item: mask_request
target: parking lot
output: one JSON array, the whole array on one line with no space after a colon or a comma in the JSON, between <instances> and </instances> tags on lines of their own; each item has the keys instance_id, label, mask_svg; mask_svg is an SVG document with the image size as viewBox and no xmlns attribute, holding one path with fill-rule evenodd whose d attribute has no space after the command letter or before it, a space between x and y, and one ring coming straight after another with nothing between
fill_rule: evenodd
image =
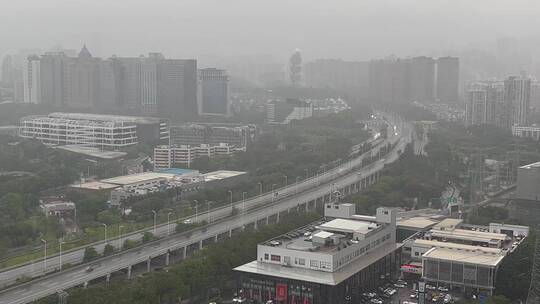
<instances>
[{"instance_id":1,"label":"parking lot","mask_svg":"<svg viewBox=\"0 0 540 304\"><path fill-rule=\"evenodd\" d=\"M405 281L399 280L397 281L391 281L377 288L377 290L368 291L362 294L359 303L366 304L418 304L418 292L413 288L418 285L417 282L411 281ZM426 285L426 303L443 304L453 303L457 300L458 296L448 291L448 289L442 286L438 287L429 285Z\"/></svg>"}]
</instances>

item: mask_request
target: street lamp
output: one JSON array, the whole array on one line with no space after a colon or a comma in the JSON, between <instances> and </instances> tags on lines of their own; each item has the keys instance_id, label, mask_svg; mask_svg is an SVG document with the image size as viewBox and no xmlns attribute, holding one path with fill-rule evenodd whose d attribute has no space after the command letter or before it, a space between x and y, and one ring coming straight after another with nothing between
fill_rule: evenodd
<instances>
[{"instance_id":1,"label":"street lamp","mask_svg":"<svg viewBox=\"0 0 540 304\"><path fill-rule=\"evenodd\" d=\"M242 195L242 209L244 213L245 211L245 194L247 194L247 192L243 192Z\"/></svg>"},{"instance_id":2,"label":"street lamp","mask_svg":"<svg viewBox=\"0 0 540 304\"><path fill-rule=\"evenodd\" d=\"M151 210L153 214L154 218L153 230L154 236L156 233L156 228L157 212L155 210Z\"/></svg>"},{"instance_id":3,"label":"street lamp","mask_svg":"<svg viewBox=\"0 0 540 304\"><path fill-rule=\"evenodd\" d=\"M228 190L228 191L230 195L230 199L231 211L233 208L233 194L232 190Z\"/></svg>"},{"instance_id":4,"label":"street lamp","mask_svg":"<svg viewBox=\"0 0 540 304\"><path fill-rule=\"evenodd\" d=\"M285 180L285 188L288 184L288 176L287 175L283 175L283 176Z\"/></svg>"},{"instance_id":5,"label":"street lamp","mask_svg":"<svg viewBox=\"0 0 540 304\"><path fill-rule=\"evenodd\" d=\"M307 168L303 170L306 172L306 179L308 179L308 169Z\"/></svg>"},{"instance_id":6,"label":"street lamp","mask_svg":"<svg viewBox=\"0 0 540 304\"><path fill-rule=\"evenodd\" d=\"M206 200L207 208L207 213L208 221L207 219L208 225L211 221L209 220L211 220L210 213L210 206L211 202Z\"/></svg>"},{"instance_id":7,"label":"street lamp","mask_svg":"<svg viewBox=\"0 0 540 304\"><path fill-rule=\"evenodd\" d=\"M170 216L172 213L173 212L169 212L168 214L167 212L167 234L169 237L170 233Z\"/></svg>"},{"instance_id":8,"label":"street lamp","mask_svg":"<svg viewBox=\"0 0 540 304\"><path fill-rule=\"evenodd\" d=\"M198 221L198 200L194 200L195 204L195 210L196 212L195 217L195 223L199 222Z\"/></svg>"},{"instance_id":9,"label":"street lamp","mask_svg":"<svg viewBox=\"0 0 540 304\"><path fill-rule=\"evenodd\" d=\"M277 184L272 184L272 188L271 186L272 192L271 190L272 194L271 202L274 202L275 192L274 194L274 189L276 185Z\"/></svg>"},{"instance_id":10,"label":"street lamp","mask_svg":"<svg viewBox=\"0 0 540 304\"><path fill-rule=\"evenodd\" d=\"M104 240L106 244L107 242L107 224L105 223L101 223L102 226L104 226Z\"/></svg>"},{"instance_id":11,"label":"street lamp","mask_svg":"<svg viewBox=\"0 0 540 304\"><path fill-rule=\"evenodd\" d=\"M298 176L297 175L296 180L295 195L297 194L298 190L298 185L300 177Z\"/></svg>"},{"instance_id":12,"label":"street lamp","mask_svg":"<svg viewBox=\"0 0 540 304\"><path fill-rule=\"evenodd\" d=\"M44 244L44 270L46 273L47 265L47 241L43 239L41 239L41 242L45 243Z\"/></svg>"},{"instance_id":13,"label":"street lamp","mask_svg":"<svg viewBox=\"0 0 540 304\"><path fill-rule=\"evenodd\" d=\"M62 261L62 246L64 243L62 237L59 241L59 265L60 263L59 268L61 272L63 264Z\"/></svg>"},{"instance_id":14,"label":"street lamp","mask_svg":"<svg viewBox=\"0 0 540 304\"><path fill-rule=\"evenodd\" d=\"M119 245L118 246L120 252L122 249L122 238L121 229L125 227L121 225L119 226L118 227L119 241Z\"/></svg>"},{"instance_id":15,"label":"street lamp","mask_svg":"<svg viewBox=\"0 0 540 304\"><path fill-rule=\"evenodd\" d=\"M259 188L260 196L262 196L263 190L263 186L262 182L258 182Z\"/></svg>"}]
</instances>

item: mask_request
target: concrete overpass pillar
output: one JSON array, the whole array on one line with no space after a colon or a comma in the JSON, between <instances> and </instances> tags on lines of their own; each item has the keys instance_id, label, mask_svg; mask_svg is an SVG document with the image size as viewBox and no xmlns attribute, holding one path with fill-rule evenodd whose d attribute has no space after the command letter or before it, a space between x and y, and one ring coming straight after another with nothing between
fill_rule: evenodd
<instances>
[{"instance_id":1,"label":"concrete overpass pillar","mask_svg":"<svg viewBox=\"0 0 540 304\"><path fill-rule=\"evenodd\" d=\"M151 270L151 259L150 257L147 261L147 272L150 272Z\"/></svg>"},{"instance_id":2,"label":"concrete overpass pillar","mask_svg":"<svg viewBox=\"0 0 540 304\"><path fill-rule=\"evenodd\" d=\"M185 259L187 255L187 246L185 246L184 248L183 246L182 253L182 259Z\"/></svg>"},{"instance_id":3,"label":"concrete overpass pillar","mask_svg":"<svg viewBox=\"0 0 540 304\"><path fill-rule=\"evenodd\" d=\"M217 244L218 240L218 236L217 233L214 237L214 242L216 242Z\"/></svg>"},{"instance_id":4,"label":"concrete overpass pillar","mask_svg":"<svg viewBox=\"0 0 540 304\"><path fill-rule=\"evenodd\" d=\"M127 271L127 276L128 280L131 279L132 266L130 266L132 265L128 266Z\"/></svg>"},{"instance_id":5,"label":"concrete overpass pillar","mask_svg":"<svg viewBox=\"0 0 540 304\"><path fill-rule=\"evenodd\" d=\"M170 254L168 251L165 256L165 265L168 266L170 265Z\"/></svg>"},{"instance_id":6,"label":"concrete overpass pillar","mask_svg":"<svg viewBox=\"0 0 540 304\"><path fill-rule=\"evenodd\" d=\"M267 216L266 219L266 225L269 225L269 216Z\"/></svg>"},{"instance_id":7,"label":"concrete overpass pillar","mask_svg":"<svg viewBox=\"0 0 540 304\"><path fill-rule=\"evenodd\" d=\"M228 232L229 238L233 237L232 236L232 230L231 228Z\"/></svg>"},{"instance_id":8,"label":"concrete overpass pillar","mask_svg":"<svg viewBox=\"0 0 540 304\"><path fill-rule=\"evenodd\" d=\"M279 223L280 219L280 212L278 211L276 215L276 223Z\"/></svg>"},{"instance_id":9,"label":"concrete overpass pillar","mask_svg":"<svg viewBox=\"0 0 540 304\"><path fill-rule=\"evenodd\" d=\"M199 240L198 246L199 244L198 248L199 246L199 250L203 249L203 240L201 240L200 242Z\"/></svg>"},{"instance_id":10,"label":"concrete overpass pillar","mask_svg":"<svg viewBox=\"0 0 540 304\"><path fill-rule=\"evenodd\" d=\"M257 224L258 220L256 219L255 218L254 225L254 229L257 230L258 229L258 225Z\"/></svg>"}]
</instances>

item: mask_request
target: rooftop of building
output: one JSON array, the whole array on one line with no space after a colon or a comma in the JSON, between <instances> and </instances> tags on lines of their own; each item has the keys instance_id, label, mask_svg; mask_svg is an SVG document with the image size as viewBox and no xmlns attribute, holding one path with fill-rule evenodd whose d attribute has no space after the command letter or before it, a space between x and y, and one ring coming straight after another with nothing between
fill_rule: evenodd
<instances>
[{"instance_id":1,"label":"rooftop of building","mask_svg":"<svg viewBox=\"0 0 540 304\"><path fill-rule=\"evenodd\" d=\"M152 117L133 116L115 115L102 114L82 113L55 112L54 112L47 115L28 116L28 118L45 118L58 119L75 120L88 121L111 122L130 122L138 124L145 124L158 123L164 120L163 119Z\"/></svg>"},{"instance_id":2,"label":"rooftop of building","mask_svg":"<svg viewBox=\"0 0 540 304\"><path fill-rule=\"evenodd\" d=\"M104 159L108 159L106 160L121 158L127 155L127 152L115 151L107 151L101 150L97 148L91 147L86 147L78 145L63 145L56 148L71 152L91 157L95 158Z\"/></svg>"},{"instance_id":3,"label":"rooftop of building","mask_svg":"<svg viewBox=\"0 0 540 304\"><path fill-rule=\"evenodd\" d=\"M233 177L242 175L247 174L247 172L235 171L221 170L210 172L203 174L203 176L206 182L218 180L220 180Z\"/></svg>"},{"instance_id":4,"label":"rooftop of building","mask_svg":"<svg viewBox=\"0 0 540 304\"><path fill-rule=\"evenodd\" d=\"M449 242L444 242L433 240L416 239L413 244L428 247L432 247L441 248L454 249L459 251L462 250L468 252L490 253L495 254L504 254L503 249L486 247L461 244Z\"/></svg>"},{"instance_id":5,"label":"rooftop of building","mask_svg":"<svg viewBox=\"0 0 540 304\"><path fill-rule=\"evenodd\" d=\"M372 264L398 249L402 244L386 244L376 248L362 258L356 259L344 267L340 268L333 272L325 272L316 270L294 267L288 267L283 265L254 261L234 268L235 271L265 275L302 281L307 281L320 284L334 286L339 284L360 271L368 267Z\"/></svg>"},{"instance_id":6,"label":"rooftop of building","mask_svg":"<svg viewBox=\"0 0 540 304\"><path fill-rule=\"evenodd\" d=\"M476 231L464 229L457 229L443 230L433 229L428 232L433 237L445 239L455 239L467 241L478 242L483 242L504 241L509 240L509 237L505 234L486 232L480 231Z\"/></svg>"},{"instance_id":7,"label":"rooftop of building","mask_svg":"<svg viewBox=\"0 0 540 304\"><path fill-rule=\"evenodd\" d=\"M396 225L400 228L409 228L425 230L430 228L437 224L439 221L432 219L428 217L413 217L411 218L399 219Z\"/></svg>"},{"instance_id":8,"label":"rooftop of building","mask_svg":"<svg viewBox=\"0 0 540 304\"><path fill-rule=\"evenodd\" d=\"M87 182L83 183L75 184L70 185L70 187L74 189L95 190L111 190L120 186L117 185L98 181L90 181L92 182Z\"/></svg>"},{"instance_id":9,"label":"rooftop of building","mask_svg":"<svg viewBox=\"0 0 540 304\"><path fill-rule=\"evenodd\" d=\"M180 168L167 168L169 169L164 169L158 170L158 173L162 173L178 175L182 175L194 173L199 173L197 172L199 171L195 170Z\"/></svg>"},{"instance_id":10,"label":"rooftop of building","mask_svg":"<svg viewBox=\"0 0 540 304\"><path fill-rule=\"evenodd\" d=\"M101 182L111 184L122 185L126 185L159 179L163 179L168 180L175 178L176 174L167 173L153 172L143 172L145 173L140 173L115 177L101 180Z\"/></svg>"},{"instance_id":11,"label":"rooftop of building","mask_svg":"<svg viewBox=\"0 0 540 304\"><path fill-rule=\"evenodd\" d=\"M435 225L433 228L438 230L442 230L453 229L457 227L461 224L463 223L463 219L446 218Z\"/></svg>"},{"instance_id":12,"label":"rooftop of building","mask_svg":"<svg viewBox=\"0 0 540 304\"><path fill-rule=\"evenodd\" d=\"M435 247L426 252L423 256L423 259L431 259L442 260L452 262L464 263L495 267L504 259L505 255L500 253L488 252L480 250L476 250L472 251L455 249L443 248L439 248Z\"/></svg>"},{"instance_id":13,"label":"rooftop of building","mask_svg":"<svg viewBox=\"0 0 540 304\"><path fill-rule=\"evenodd\" d=\"M266 246L277 247L290 250L316 252L331 254L338 252L341 248L345 248L359 242L354 236L365 235L373 231L382 226L382 224L364 220L344 219L338 218L336 219L326 219L315 222L264 242L260 244Z\"/></svg>"}]
</instances>

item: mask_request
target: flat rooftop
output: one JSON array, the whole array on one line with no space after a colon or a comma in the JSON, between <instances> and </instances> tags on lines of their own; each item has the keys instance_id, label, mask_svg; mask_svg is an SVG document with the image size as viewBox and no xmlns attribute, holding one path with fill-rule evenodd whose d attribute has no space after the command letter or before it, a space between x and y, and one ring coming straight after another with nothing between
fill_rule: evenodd
<instances>
[{"instance_id":1,"label":"flat rooftop","mask_svg":"<svg viewBox=\"0 0 540 304\"><path fill-rule=\"evenodd\" d=\"M111 190L120 186L117 185L103 182L95 181L83 183L78 184L74 184L70 185L71 188L76 189L97 190Z\"/></svg>"},{"instance_id":2,"label":"flat rooftop","mask_svg":"<svg viewBox=\"0 0 540 304\"><path fill-rule=\"evenodd\" d=\"M152 117L133 116L117 115L98 114L86 113L78 113L58 112L54 112L47 115L47 117L54 118L81 120L104 121L115 122L119 121L126 122L131 122L140 124L157 123L163 120L158 118Z\"/></svg>"},{"instance_id":3,"label":"flat rooftop","mask_svg":"<svg viewBox=\"0 0 540 304\"><path fill-rule=\"evenodd\" d=\"M104 159L108 159L106 160L121 158L127 155L127 152L113 151L102 151L97 148L89 147L85 147L74 145L65 145L63 146L58 146L57 149L61 149L67 151L83 155L95 158Z\"/></svg>"},{"instance_id":4,"label":"flat rooftop","mask_svg":"<svg viewBox=\"0 0 540 304\"><path fill-rule=\"evenodd\" d=\"M450 228L454 228L461 224L463 221L462 219L458 219L448 218L443 220L434 226L435 229L439 229L440 230Z\"/></svg>"},{"instance_id":5,"label":"flat rooftop","mask_svg":"<svg viewBox=\"0 0 540 304\"><path fill-rule=\"evenodd\" d=\"M509 237L505 234L486 232L476 231L463 229L443 230L432 229L430 232L431 236L436 237L451 239L458 239L472 241L484 242L488 242L492 240L501 241L506 241Z\"/></svg>"},{"instance_id":6,"label":"flat rooftop","mask_svg":"<svg viewBox=\"0 0 540 304\"><path fill-rule=\"evenodd\" d=\"M454 262L474 264L493 267L497 266L503 259L506 255L487 252L482 252L478 250L474 251L459 250L455 249L439 248L433 248L426 252L423 256L423 258L430 259L434 259Z\"/></svg>"},{"instance_id":7,"label":"flat rooftop","mask_svg":"<svg viewBox=\"0 0 540 304\"><path fill-rule=\"evenodd\" d=\"M491 248L487 247L475 246L463 244L448 242L443 242L432 240L416 239L414 242L415 245L422 245L431 247L444 248L452 249L461 250L472 252L479 252L497 254L504 254L504 250L497 248Z\"/></svg>"},{"instance_id":8,"label":"flat rooftop","mask_svg":"<svg viewBox=\"0 0 540 304\"><path fill-rule=\"evenodd\" d=\"M439 221L432 219L428 217L413 217L411 218L401 219L397 221L397 227L402 228L427 229L428 229L432 227L438 223Z\"/></svg>"},{"instance_id":9,"label":"flat rooftop","mask_svg":"<svg viewBox=\"0 0 540 304\"><path fill-rule=\"evenodd\" d=\"M257 274L289 279L312 282L320 284L334 286L339 284L360 271L368 267L372 264L401 247L401 244L386 244L375 249L363 257L355 260L346 266L341 268L334 272L327 272L295 267L287 267L283 265L254 261L234 268L235 271Z\"/></svg>"},{"instance_id":10,"label":"flat rooftop","mask_svg":"<svg viewBox=\"0 0 540 304\"><path fill-rule=\"evenodd\" d=\"M199 171L195 170L180 168L170 168L168 169L163 169L156 172L161 173L165 173L169 174L182 175L192 173L196 173Z\"/></svg>"},{"instance_id":11,"label":"flat rooftop","mask_svg":"<svg viewBox=\"0 0 540 304\"><path fill-rule=\"evenodd\" d=\"M204 179L208 182L211 181L220 180L228 178L243 175L248 173L244 172L238 171L218 170L220 171L215 171L204 174L203 175Z\"/></svg>"},{"instance_id":12,"label":"flat rooftop","mask_svg":"<svg viewBox=\"0 0 540 304\"><path fill-rule=\"evenodd\" d=\"M126 185L159 179L165 179L169 180L174 178L175 174L168 173L152 172L145 172L136 174L121 176L105 179L100 182L119 185Z\"/></svg>"},{"instance_id":13,"label":"flat rooftop","mask_svg":"<svg viewBox=\"0 0 540 304\"><path fill-rule=\"evenodd\" d=\"M326 231L340 232L347 233L357 233L366 234L380 226L379 224L371 222L366 221L345 219L338 218L325 223L321 225L317 226L317 228Z\"/></svg>"}]
</instances>

